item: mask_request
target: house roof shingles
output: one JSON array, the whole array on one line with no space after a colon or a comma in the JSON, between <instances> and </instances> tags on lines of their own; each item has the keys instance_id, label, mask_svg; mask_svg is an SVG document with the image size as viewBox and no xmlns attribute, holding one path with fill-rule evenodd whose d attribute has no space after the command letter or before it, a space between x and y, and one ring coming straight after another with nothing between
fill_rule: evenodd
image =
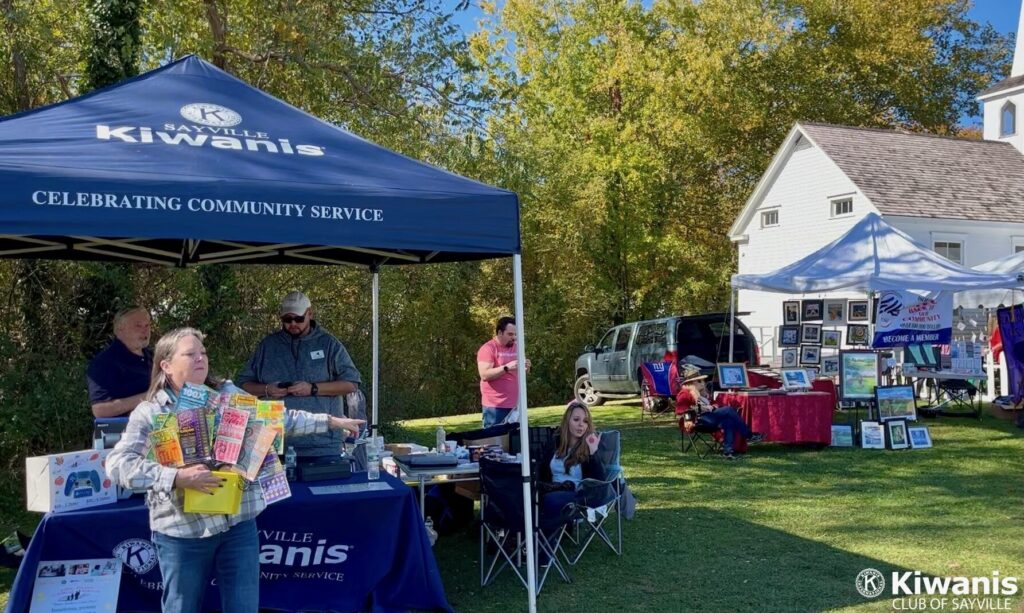
<instances>
[{"instance_id":1,"label":"house roof shingles","mask_svg":"<svg viewBox=\"0 0 1024 613\"><path fill-rule=\"evenodd\" d=\"M979 97L985 96L1006 90L1013 89L1021 85L1024 85L1024 75L1019 75L1017 76L1007 78L991 86L978 94Z\"/></svg>"},{"instance_id":2,"label":"house roof shingles","mask_svg":"<svg viewBox=\"0 0 1024 613\"><path fill-rule=\"evenodd\" d=\"M800 122L800 127L840 168L884 215L988 221L1024 222L1024 156L1009 143L907 133L878 129Z\"/></svg>"}]
</instances>

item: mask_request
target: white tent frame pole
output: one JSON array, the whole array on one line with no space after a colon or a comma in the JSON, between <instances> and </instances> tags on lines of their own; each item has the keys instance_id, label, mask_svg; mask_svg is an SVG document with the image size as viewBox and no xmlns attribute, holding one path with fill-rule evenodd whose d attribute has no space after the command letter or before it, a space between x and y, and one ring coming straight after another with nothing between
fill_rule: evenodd
<instances>
[{"instance_id":1,"label":"white tent frame pole","mask_svg":"<svg viewBox=\"0 0 1024 613\"><path fill-rule=\"evenodd\" d=\"M517 407L519 412L521 451L521 469L523 493L525 526L525 536L527 555L527 574L529 613L536 613L536 555L533 534L533 502L530 478L529 422L527 407L527 389L525 372L526 356L525 346L526 342L524 315L522 280L522 263L520 254L514 254L513 258L515 321L517 328L517 363L521 366L517 368L518 378L518 400Z\"/></svg>"},{"instance_id":2,"label":"white tent frame pole","mask_svg":"<svg viewBox=\"0 0 1024 613\"><path fill-rule=\"evenodd\" d=\"M372 373L371 396L372 414L370 426L372 436L376 437L378 428L379 387L380 383L379 344L380 344L379 331L379 271L377 267L371 267L372 277Z\"/></svg>"},{"instance_id":3,"label":"white tent frame pole","mask_svg":"<svg viewBox=\"0 0 1024 613\"><path fill-rule=\"evenodd\" d=\"M731 364L734 360L734 347L735 325L735 301L736 291L730 282L729 288L730 292L729 321L729 361Z\"/></svg>"}]
</instances>

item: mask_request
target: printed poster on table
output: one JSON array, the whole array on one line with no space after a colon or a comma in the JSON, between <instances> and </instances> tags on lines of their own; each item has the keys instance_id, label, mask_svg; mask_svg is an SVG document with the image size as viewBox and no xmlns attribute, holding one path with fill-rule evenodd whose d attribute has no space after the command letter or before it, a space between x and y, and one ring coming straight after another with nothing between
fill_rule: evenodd
<instances>
[{"instance_id":1,"label":"printed poster on table","mask_svg":"<svg viewBox=\"0 0 1024 613\"><path fill-rule=\"evenodd\" d=\"M898 347L914 344L948 344L952 337L952 320L953 306L952 293L943 291L935 299L922 297L908 291L896 290L887 290L880 293L876 302L876 323L872 346L876 348L883 347Z\"/></svg>"},{"instance_id":2,"label":"printed poster on table","mask_svg":"<svg viewBox=\"0 0 1024 613\"><path fill-rule=\"evenodd\" d=\"M113 613L116 609L120 582L122 563L117 559L82 559L78 560L46 561L39 563L34 584L30 613Z\"/></svg>"}]
</instances>

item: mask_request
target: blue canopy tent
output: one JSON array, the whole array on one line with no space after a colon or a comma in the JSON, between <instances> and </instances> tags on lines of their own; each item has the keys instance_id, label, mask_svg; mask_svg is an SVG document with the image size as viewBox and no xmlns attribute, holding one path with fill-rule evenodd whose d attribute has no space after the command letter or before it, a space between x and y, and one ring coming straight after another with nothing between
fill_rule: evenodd
<instances>
[{"instance_id":1,"label":"blue canopy tent","mask_svg":"<svg viewBox=\"0 0 1024 613\"><path fill-rule=\"evenodd\" d=\"M181 266L214 263L367 265L373 275L373 424L377 424L379 365L379 266L513 257L516 320L522 330L523 316L518 196L402 156L327 123L273 97L192 55L129 80L58 104L7 117L0 121L0 257L124 261ZM522 436L528 433L525 380L519 381ZM530 564L530 606L535 608L534 565ZM524 360L525 338L520 332L519 359ZM528 476L529 458L524 456L523 475ZM532 540L527 538L529 559L533 561ZM529 483L523 485L529 502Z\"/></svg>"}]
</instances>

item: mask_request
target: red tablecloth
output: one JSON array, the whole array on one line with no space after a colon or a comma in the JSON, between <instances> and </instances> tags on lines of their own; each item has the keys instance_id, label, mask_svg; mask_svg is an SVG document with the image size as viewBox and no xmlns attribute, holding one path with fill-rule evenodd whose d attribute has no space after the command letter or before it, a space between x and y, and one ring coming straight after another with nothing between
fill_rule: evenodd
<instances>
[{"instance_id":1,"label":"red tablecloth","mask_svg":"<svg viewBox=\"0 0 1024 613\"><path fill-rule=\"evenodd\" d=\"M762 386L772 389L780 388L782 384L779 378L775 376L764 374L752 370L748 372L749 384L751 388L756 388Z\"/></svg>"},{"instance_id":2,"label":"red tablecloth","mask_svg":"<svg viewBox=\"0 0 1024 613\"><path fill-rule=\"evenodd\" d=\"M770 389L777 389L782 387L781 382L778 377L761 373L754 371L749 371L748 374L750 387L753 388L764 386ZM835 382L831 379L815 379L812 383L812 391L824 392L830 394L832 401L832 406L836 405L838 398Z\"/></svg>"},{"instance_id":3,"label":"red tablecloth","mask_svg":"<svg viewBox=\"0 0 1024 613\"><path fill-rule=\"evenodd\" d=\"M761 433L766 441L785 443L809 443L830 444L833 410L835 405L829 393L812 391L803 393L775 394L753 394L745 392L731 392L719 393L716 397L717 404L733 406L750 426L752 431Z\"/></svg>"},{"instance_id":4,"label":"red tablecloth","mask_svg":"<svg viewBox=\"0 0 1024 613\"><path fill-rule=\"evenodd\" d=\"M830 395L832 408L835 409L838 399L838 395L835 382L831 379L815 379L812 383L812 391L824 392Z\"/></svg>"}]
</instances>

